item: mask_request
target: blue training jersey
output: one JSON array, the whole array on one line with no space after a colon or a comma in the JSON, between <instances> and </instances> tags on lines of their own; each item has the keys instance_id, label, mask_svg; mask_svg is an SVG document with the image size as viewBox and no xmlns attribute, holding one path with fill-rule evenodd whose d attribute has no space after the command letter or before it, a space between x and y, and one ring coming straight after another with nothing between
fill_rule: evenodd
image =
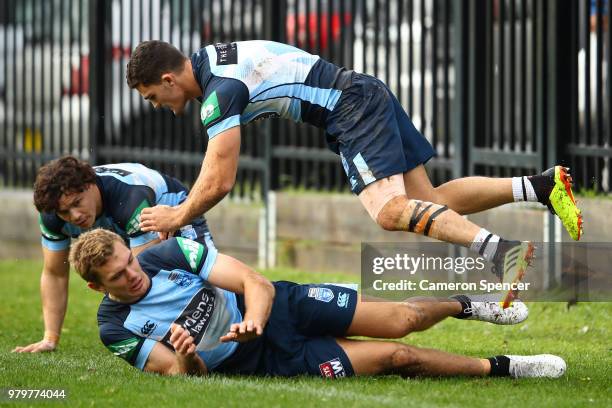
<instances>
[{"instance_id":1,"label":"blue training jersey","mask_svg":"<svg viewBox=\"0 0 612 408\"><path fill-rule=\"evenodd\" d=\"M175 179L136 163L119 163L93 167L96 173L96 184L100 191L103 203L103 212L96 220L92 228L100 227L111 230L119 234L130 247L140 246L159 238L156 232L142 232L139 227L140 219L140 213L144 208L163 204L171 206L175 206L181 203L187 198L188 189ZM59 251L69 248L71 239L79 236L84 230L77 226L64 221L54 213L40 213L39 218L39 223L42 236L41 242L44 247L53 251Z\"/></svg>"},{"instance_id":2,"label":"blue training jersey","mask_svg":"<svg viewBox=\"0 0 612 408\"><path fill-rule=\"evenodd\" d=\"M236 342L220 343L218 338L227 333L231 325L242 321L235 294L231 292L212 286L207 280L217 256L217 250L212 246L208 247L194 241L179 237L165 241L142 252L137 258L142 268L151 280L150 288L142 298L130 304L116 302L105 295L98 309L98 322L100 337L105 346L115 355L142 370L154 345L158 342L173 350L169 341L171 324L176 323L187 329L194 338L198 355L202 358L208 368L213 369L234 352L238 344Z\"/></svg>"},{"instance_id":3,"label":"blue training jersey","mask_svg":"<svg viewBox=\"0 0 612 408\"><path fill-rule=\"evenodd\" d=\"M202 90L200 117L210 139L227 129L259 119L269 117L282 117L298 122L306 122L325 129L327 116L335 107L344 89L350 85L352 73L305 51L286 44L259 40L210 45L197 51L191 58L193 73Z\"/></svg>"}]
</instances>

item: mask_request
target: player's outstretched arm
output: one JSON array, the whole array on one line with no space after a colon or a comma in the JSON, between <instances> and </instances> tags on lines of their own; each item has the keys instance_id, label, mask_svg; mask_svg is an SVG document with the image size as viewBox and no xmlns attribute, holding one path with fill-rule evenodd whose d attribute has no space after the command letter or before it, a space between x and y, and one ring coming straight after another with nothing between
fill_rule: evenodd
<instances>
[{"instance_id":1,"label":"player's outstretched arm","mask_svg":"<svg viewBox=\"0 0 612 408\"><path fill-rule=\"evenodd\" d=\"M240 150L240 126L236 126L218 134L209 141L207 151L203 161L200 173L188 196L187 200L179 206L173 207L162 205L143 209L141 213L141 220L140 227L142 231L172 232L187 224L194 218L206 212L224 198L231 190L235 182Z\"/></svg>"},{"instance_id":2,"label":"player's outstretched arm","mask_svg":"<svg viewBox=\"0 0 612 408\"><path fill-rule=\"evenodd\" d=\"M156 373L164 375L178 375L182 374L189 375L206 375L208 371L203 361L196 352L196 348L193 337L190 336L188 331L178 325L172 324L171 331L170 342L175 349L174 353L159 342L152 349L143 371Z\"/></svg>"},{"instance_id":3,"label":"player's outstretched arm","mask_svg":"<svg viewBox=\"0 0 612 408\"><path fill-rule=\"evenodd\" d=\"M59 341L61 330L66 313L67 308L69 273L68 250L52 251L43 246L43 270L41 278L41 295L43 311L44 327L44 336L42 340L25 346L16 347L12 352L42 352L55 350Z\"/></svg>"},{"instance_id":4,"label":"player's outstretched arm","mask_svg":"<svg viewBox=\"0 0 612 408\"><path fill-rule=\"evenodd\" d=\"M230 331L224 336L219 339L223 342L234 341L248 341L262 334L270 314L275 293L274 287L270 281L241 262L227 255L219 254L207 279L212 285L240 294L244 295L246 313L243 317L243 322L234 324L230 327Z\"/></svg>"}]
</instances>

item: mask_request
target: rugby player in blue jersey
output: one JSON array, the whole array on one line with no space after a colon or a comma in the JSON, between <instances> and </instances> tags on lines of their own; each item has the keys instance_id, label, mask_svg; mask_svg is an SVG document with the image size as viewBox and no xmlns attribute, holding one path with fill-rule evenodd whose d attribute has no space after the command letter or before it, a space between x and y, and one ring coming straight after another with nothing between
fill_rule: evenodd
<instances>
[{"instance_id":1,"label":"rugby player in blue jersey","mask_svg":"<svg viewBox=\"0 0 612 408\"><path fill-rule=\"evenodd\" d=\"M44 323L44 337L41 341L13 350L17 352L53 351L58 343L67 307L69 268L68 257L71 240L90 228L103 227L119 233L135 255L160 241L156 233L141 231L139 227L140 212L145 208L160 204L172 206L178 205L186 199L189 190L175 179L139 164L129 163L103 165L94 167L71 156L67 156L51 162L39 169L34 187L34 204L40 213L39 218L43 256L43 270L41 278L41 293ZM179 229L178 235L204 243L212 240L205 219L201 217L195 217L186 225Z\"/></svg>"},{"instance_id":2,"label":"rugby player in blue jersey","mask_svg":"<svg viewBox=\"0 0 612 408\"><path fill-rule=\"evenodd\" d=\"M531 243L505 240L461 216L515 201L540 202L558 215L573 239L579 240L582 229L582 218L571 191L571 178L564 167L557 166L540 175L528 177L498 178L471 177L453 180L434 189L423 165L436 154L434 149L415 127L395 96L383 82L371 76L347 70L290 45L267 41L246 41L206 46L187 57L170 44L160 41L146 41L136 47L127 65L127 83L155 107L166 107L181 115L187 102L193 99L201 102L200 117L209 139L201 171L188 199L179 207L159 206L143 210L141 224L142 231L173 231L196 215L206 212L223 198L234 186L238 163L241 137L240 126L261 118L280 117L311 124L325 130L329 148L339 155L351 187L375 222L386 230L413 232L470 248L495 264L494 272L506 283L521 280L535 249ZM507 305L517 293L510 291L504 299Z\"/></svg>"},{"instance_id":3,"label":"rugby player in blue jersey","mask_svg":"<svg viewBox=\"0 0 612 408\"><path fill-rule=\"evenodd\" d=\"M406 376L463 376L560 377L565 372L566 364L562 358L547 354L531 356L501 355L489 358L467 357L390 341L352 340L346 336L365 336L379 338L401 338L412 332L425 330L447 317L465 318L501 324L516 324L527 318L527 308L519 300L503 310L497 301L488 302L476 294L441 300L421 298L399 303L361 302L356 289L330 284L299 284L283 281L273 283L235 259L217 252L214 247L179 237L169 239L134 256L118 235L101 228L82 234L72 246L70 254L71 263L90 288L105 294L98 309L100 339L111 352L141 370L169 375L180 374L202 375L212 372L232 374L281 376L310 375L335 378L357 375L398 374Z\"/></svg>"}]
</instances>

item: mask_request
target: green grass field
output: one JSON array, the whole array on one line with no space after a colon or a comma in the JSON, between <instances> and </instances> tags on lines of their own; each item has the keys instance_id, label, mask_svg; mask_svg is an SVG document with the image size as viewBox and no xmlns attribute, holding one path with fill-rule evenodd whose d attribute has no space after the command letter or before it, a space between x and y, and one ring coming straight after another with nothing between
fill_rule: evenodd
<instances>
[{"instance_id":1,"label":"green grass field","mask_svg":"<svg viewBox=\"0 0 612 408\"><path fill-rule=\"evenodd\" d=\"M377 407L396 406L406 407L527 406L541 407L582 406L596 407L612 406L612 303L580 304L569 309L562 303L532 303L530 317L525 323L512 327L449 319L426 332L408 336L403 341L420 346L440 348L447 351L485 357L502 353L526 354L545 353L559 354L568 362L568 373L559 380L514 380L505 378L403 379L397 376L373 378L351 378L339 381L327 381L317 378L274 379L212 376L205 378L169 378L141 373L107 352L98 339L95 315L100 296L88 289L78 276L72 275L68 313L59 350L53 353L29 355L10 354L13 347L37 340L42 336L42 321L38 288L41 263L34 261L0 262L0 388L65 388L68 393L67 403L71 406L204 406L213 407L236 406L322 406L338 408L357 406ZM276 270L265 273L270 278L309 282L348 282L356 278L344 275L320 275L288 270ZM24 406L29 404L21 402L13 405Z\"/></svg>"}]
</instances>

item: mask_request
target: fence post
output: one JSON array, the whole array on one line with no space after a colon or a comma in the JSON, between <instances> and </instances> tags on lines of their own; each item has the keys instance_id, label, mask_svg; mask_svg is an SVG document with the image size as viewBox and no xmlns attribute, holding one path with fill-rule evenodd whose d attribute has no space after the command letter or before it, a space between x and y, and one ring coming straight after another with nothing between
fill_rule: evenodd
<instances>
[{"instance_id":1,"label":"fence post","mask_svg":"<svg viewBox=\"0 0 612 408\"><path fill-rule=\"evenodd\" d=\"M89 45L90 53L89 57L90 67L89 73L90 95L90 99L89 116L90 120L89 139L89 161L93 164L97 164L97 158L98 142L103 140L105 132L105 95L106 87L105 76L106 56L110 39L110 31L107 26L107 19L110 18L110 2L102 0L89 0Z\"/></svg>"},{"instance_id":2,"label":"fence post","mask_svg":"<svg viewBox=\"0 0 612 408\"><path fill-rule=\"evenodd\" d=\"M273 179L273 173L278 174L275 170L273 160L274 136L278 135L279 129L277 121L273 120L268 120L262 126L263 133L264 155L263 159L264 163L264 167L262 173L262 196L265 208L265 214L263 218L264 226L259 230L264 232L260 234L260 238L265 241L258 246L264 250L260 257L259 263L260 267L270 268L275 266L275 245L276 212L274 206L276 205L273 194L271 190L276 184ZM263 26L264 38L272 41L285 42L287 0L265 0L263 6Z\"/></svg>"},{"instance_id":3,"label":"fence post","mask_svg":"<svg viewBox=\"0 0 612 408\"><path fill-rule=\"evenodd\" d=\"M470 74L469 31L469 20L470 6L474 0L455 2L454 12L455 42L454 46L455 50L455 85L454 113L451 120L453 124L451 128L455 130L453 143L454 143L453 178L459 178L464 176L471 170L468 166L468 155L471 145L465 142L471 139L468 133L468 115L470 111L468 106L469 100Z\"/></svg>"}]
</instances>

